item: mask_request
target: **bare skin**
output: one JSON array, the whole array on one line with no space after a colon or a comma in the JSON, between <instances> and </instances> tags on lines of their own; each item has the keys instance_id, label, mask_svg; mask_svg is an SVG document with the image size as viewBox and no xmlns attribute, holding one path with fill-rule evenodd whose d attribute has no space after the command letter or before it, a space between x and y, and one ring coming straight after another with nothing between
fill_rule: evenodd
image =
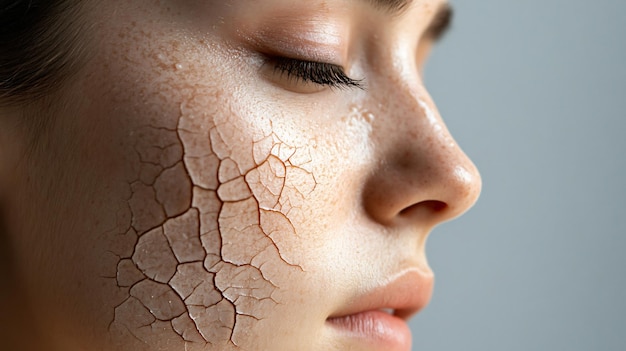
<instances>
[{"instance_id":1,"label":"bare skin","mask_svg":"<svg viewBox=\"0 0 626 351\"><path fill-rule=\"evenodd\" d=\"M433 226L462 214L474 203L480 191L480 178L473 164L453 141L422 84L419 71L432 42L423 36L443 2L436 0L416 1L400 14L391 14L362 1L271 1L186 2L141 0L133 1L102 1L87 8L93 54L82 70L41 109L55 121L31 150L29 131L19 127L17 112L2 111L14 133L1 136L5 151L0 160L13 166L2 168L3 200L9 204L8 224L15 276L14 291L33 313L17 324L38 336L31 349L62 350L371 350L375 347L340 335L328 326L327 319L365 293L406 272L431 276L424 252L425 239ZM342 65L350 76L362 80L363 86L338 89L283 76L257 53L269 51ZM416 293L430 294L430 286L418 287Z\"/></svg>"}]
</instances>

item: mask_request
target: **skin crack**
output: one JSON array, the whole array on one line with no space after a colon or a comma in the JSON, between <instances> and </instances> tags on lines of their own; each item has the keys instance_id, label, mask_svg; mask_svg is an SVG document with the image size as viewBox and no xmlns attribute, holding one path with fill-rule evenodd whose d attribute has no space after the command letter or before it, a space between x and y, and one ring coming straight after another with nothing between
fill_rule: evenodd
<instances>
[{"instance_id":1,"label":"skin crack","mask_svg":"<svg viewBox=\"0 0 626 351\"><path fill-rule=\"evenodd\" d=\"M281 245L297 235L290 215L292 209L300 206L317 185L315 179L306 166L312 161L309 153L283 143L275 134L270 133L249 144L246 151L237 153L232 150L245 150L243 143L233 144L242 134L233 126L226 123L207 126L207 120L182 113L175 130L147 126L135 132L135 152L138 160L137 179L130 183L130 195L127 202L129 215L121 215L118 221L127 224L122 239L112 250L118 258L116 281L126 298L114 308L114 318L109 327L111 331L130 334L145 343L156 333L183 338L186 350L201 349L208 345L238 345L238 334L246 332L244 324L262 320L265 316L258 311L268 311L279 302L273 296L278 287L273 281L277 263L298 271L303 271L293 258L286 257Z\"/></svg>"}]
</instances>

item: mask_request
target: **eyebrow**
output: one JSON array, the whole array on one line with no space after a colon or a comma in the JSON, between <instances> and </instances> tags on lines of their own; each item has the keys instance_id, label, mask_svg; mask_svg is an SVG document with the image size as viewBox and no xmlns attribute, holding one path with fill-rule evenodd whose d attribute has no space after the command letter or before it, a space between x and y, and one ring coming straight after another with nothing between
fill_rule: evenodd
<instances>
[{"instance_id":1,"label":"eyebrow","mask_svg":"<svg viewBox=\"0 0 626 351\"><path fill-rule=\"evenodd\" d=\"M391 13L396 14L401 12L413 2L413 0L366 0L369 2L375 7L379 9L383 9Z\"/></svg>"},{"instance_id":2,"label":"eyebrow","mask_svg":"<svg viewBox=\"0 0 626 351\"><path fill-rule=\"evenodd\" d=\"M446 2L441 4L426 31L426 36L433 41L437 41L442 38L451 26L453 15L453 9L449 3ZM413 0L366 0L376 8L387 11L392 14L395 15L401 14L409 5L413 3Z\"/></svg>"}]
</instances>

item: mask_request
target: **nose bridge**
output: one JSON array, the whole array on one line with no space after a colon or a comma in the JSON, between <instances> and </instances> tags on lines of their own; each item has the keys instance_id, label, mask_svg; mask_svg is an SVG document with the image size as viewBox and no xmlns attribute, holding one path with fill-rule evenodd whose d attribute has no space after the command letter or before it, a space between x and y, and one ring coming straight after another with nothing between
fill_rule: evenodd
<instances>
[{"instance_id":1,"label":"nose bridge","mask_svg":"<svg viewBox=\"0 0 626 351\"><path fill-rule=\"evenodd\" d=\"M455 142L441 118L429 95L420 82L409 82L396 78L390 78L393 88L384 88L374 95L380 109L381 118L377 119L379 125L374 127L379 133L375 135L378 155L385 166L381 168L375 183L384 185L388 200L386 216L394 216L398 214L425 213L418 210L427 207L430 211L429 219L437 221L448 220L461 214L471 207L477 198L481 187L480 176L475 166ZM438 216L431 216L436 212Z\"/></svg>"}]
</instances>

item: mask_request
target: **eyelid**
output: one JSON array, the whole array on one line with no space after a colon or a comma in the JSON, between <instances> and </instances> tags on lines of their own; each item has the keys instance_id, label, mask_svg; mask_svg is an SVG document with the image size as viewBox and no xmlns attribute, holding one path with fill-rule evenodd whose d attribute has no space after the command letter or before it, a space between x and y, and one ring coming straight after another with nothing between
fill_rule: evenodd
<instances>
[{"instance_id":1,"label":"eyelid","mask_svg":"<svg viewBox=\"0 0 626 351\"><path fill-rule=\"evenodd\" d=\"M302 21L292 18L278 26L273 18L271 25L255 26L251 29L238 32L250 51L259 55L263 62L263 71L270 80L288 90L301 91L318 91L324 88L350 88L357 87L362 89L361 80L353 79L348 76L344 65L348 60L348 27L342 24L329 23L326 18L322 19L315 17Z\"/></svg>"},{"instance_id":2,"label":"eyelid","mask_svg":"<svg viewBox=\"0 0 626 351\"><path fill-rule=\"evenodd\" d=\"M298 45L291 45L285 42L280 43L274 42L270 43L262 42L257 42L256 50L271 59L275 59L280 58L303 61L309 62L326 63L341 67L342 57L337 54L337 50L321 45Z\"/></svg>"},{"instance_id":3,"label":"eyelid","mask_svg":"<svg viewBox=\"0 0 626 351\"><path fill-rule=\"evenodd\" d=\"M346 51L347 28L340 26L335 23L328 23L327 19L313 17L306 20L297 21L293 18L282 21L282 25L278 26L274 23L266 27L263 27L256 30L254 36L258 44L272 48L282 53L292 57L311 58L316 61L337 63L342 62L345 57Z\"/></svg>"},{"instance_id":4,"label":"eyelid","mask_svg":"<svg viewBox=\"0 0 626 351\"><path fill-rule=\"evenodd\" d=\"M343 67L334 64L286 57L275 57L267 57L266 63L272 66L272 72L274 76L279 75L296 82L294 85L298 84L303 86L313 84L321 87L340 88L356 88L363 89L362 80L358 80L348 77Z\"/></svg>"}]
</instances>

